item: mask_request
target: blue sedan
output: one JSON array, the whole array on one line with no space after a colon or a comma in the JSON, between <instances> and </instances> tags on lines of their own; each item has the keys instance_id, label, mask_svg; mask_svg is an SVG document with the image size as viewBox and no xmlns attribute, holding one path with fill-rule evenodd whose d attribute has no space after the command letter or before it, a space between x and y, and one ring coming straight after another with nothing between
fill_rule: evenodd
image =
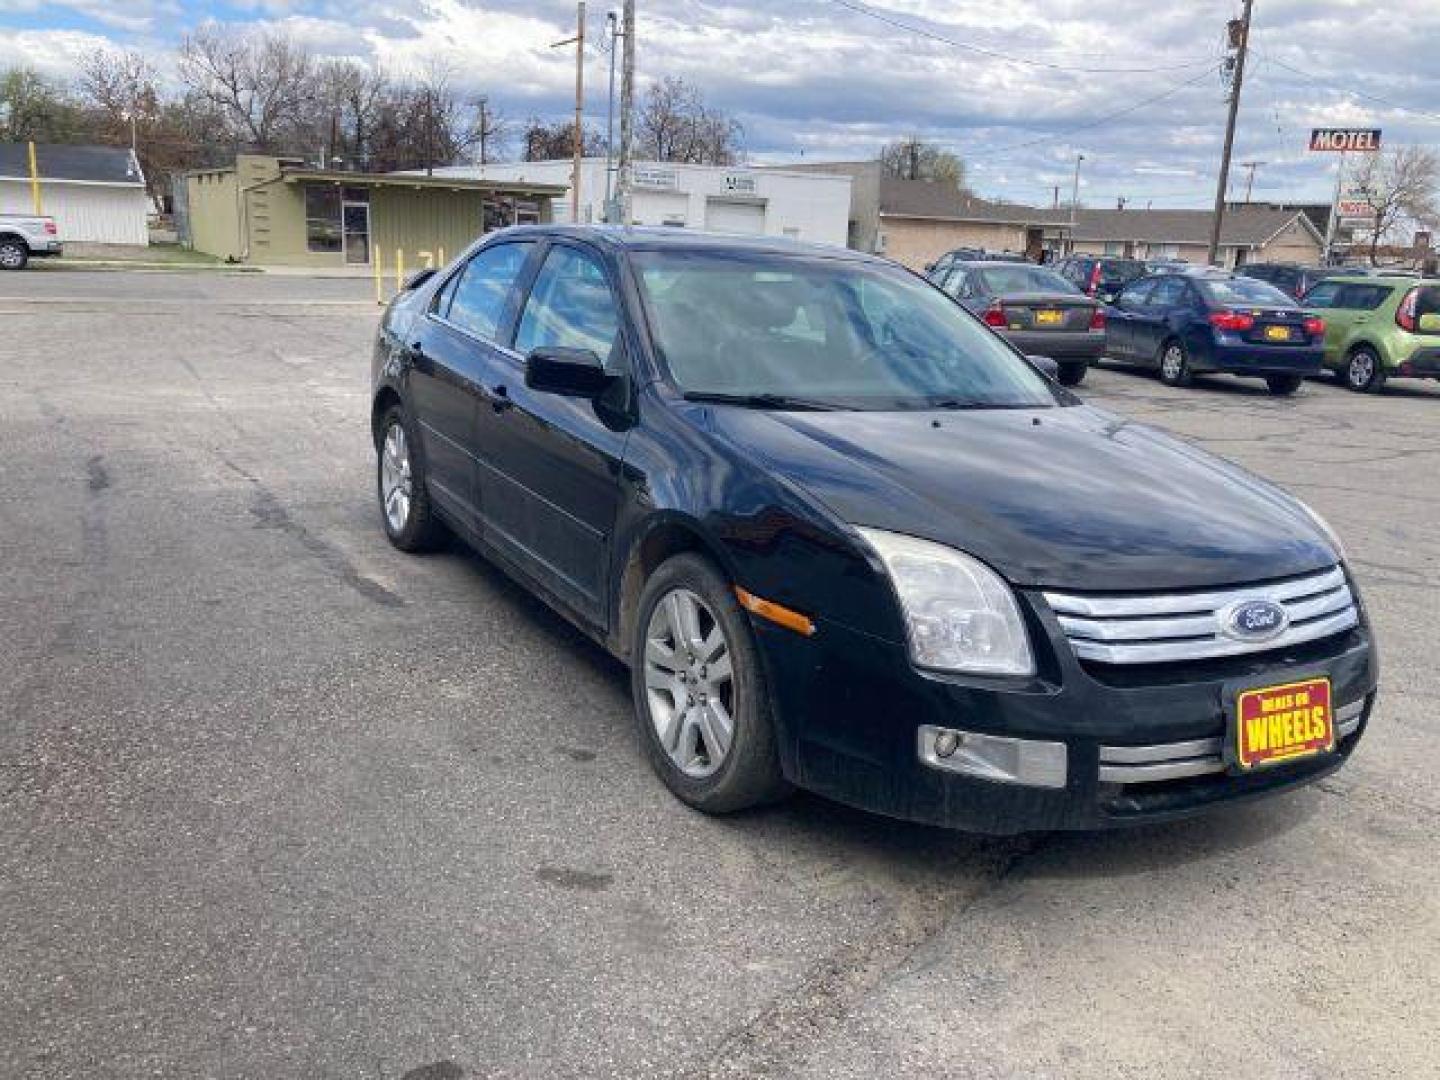
<instances>
[{"instance_id":1,"label":"blue sedan","mask_svg":"<svg viewBox=\"0 0 1440 1080\"><path fill-rule=\"evenodd\" d=\"M1218 272L1207 274L1167 274L1139 279L1121 291L1108 315L1108 353L1113 359L1157 367L1162 382L1175 386L1187 386L1196 373L1219 372L1264 378L1270 391L1278 395L1293 394L1304 377L1320 374L1325 330L1323 320L1309 313L1276 288L1253 279Z\"/></svg>"}]
</instances>

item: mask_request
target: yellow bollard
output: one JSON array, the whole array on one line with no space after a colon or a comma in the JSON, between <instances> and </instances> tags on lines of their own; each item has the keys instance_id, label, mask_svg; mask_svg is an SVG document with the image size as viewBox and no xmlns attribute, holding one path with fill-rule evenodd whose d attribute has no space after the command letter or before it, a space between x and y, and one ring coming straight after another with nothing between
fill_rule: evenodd
<instances>
[{"instance_id":1,"label":"yellow bollard","mask_svg":"<svg viewBox=\"0 0 1440 1080\"><path fill-rule=\"evenodd\" d=\"M435 265L434 253L426 250L417 253L417 258L424 259L424 269L433 269Z\"/></svg>"},{"instance_id":2,"label":"yellow bollard","mask_svg":"<svg viewBox=\"0 0 1440 1080\"><path fill-rule=\"evenodd\" d=\"M377 305L384 306L383 287L383 254L381 249L377 247L372 251L372 258L376 299Z\"/></svg>"},{"instance_id":3,"label":"yellow bollard","mask_svg":"<svg viewBox=\"0 0 1440 1080\"><path fill-rule=\"evenodd\" d=\"M403 290L404 284L404 260L403 249L397 248L396 255L396 270L397 294Z\"/></svg>"},{"instance_id":4,"label":"yellow bollard","mask_svg":"<svg viewBox=\"0 0 1440 1080\"><path fill-rule=\"evenodd\" d=\"M442 246L438 251L438 266L443 269L446 264L444 250Z\"/></svg>"}]
</instances>

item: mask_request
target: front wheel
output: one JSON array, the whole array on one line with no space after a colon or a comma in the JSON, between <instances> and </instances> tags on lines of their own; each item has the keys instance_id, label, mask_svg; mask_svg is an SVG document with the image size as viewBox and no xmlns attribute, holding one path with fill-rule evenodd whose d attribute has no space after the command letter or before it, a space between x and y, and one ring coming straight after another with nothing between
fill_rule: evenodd
<instances>
[{"instance_id":1,"label":"front wheel","mask_svg":"<svg viewBox=\"0 0 1440 1080\"><path fill-rule=\"evenodd\" d=\"M27 265L29 256L29 249L23 242L12 239L0 240L0 269L7 270L22 270Z\"/></svg>"},{"instance_id":2,"label":"front wheel","mask_svg":"<svg viewBox=\"0 0 1440 1080\"><path fill-rule=\"evenodd\" d=\"M1167 385L1177 387L1188 386L1192 380L1192 373L1184 347L1179 341L1173 339L1166 342L1162 348L1160 359L1160 380Z\"/></svg>"},{"instance_id":3,"label":"front wheel","mask_svg":"<svg viewBox=\"0 0 1440 1080\"><path fill-rule=\"evenodd\" d=\"M704 558L684 553L662 564L647 581L639 604L632 647L632 692L641 738L653 767L673 794L692 807L713 814L733 812L773 801L789 791L780 769L772 707L752 631L730 585Z\"/></svg>"},{"instance_id":4,"label":"front wheel","mask_svg":"<svg viewBox=\"0 0 1440 1080\"><path fill-rule=\"evenodd\" d=\"M1385 372L1379 357L1374 351L1368 348L1359 348L1350 354L1344 370L1344 380L1347 387L1356 392L1377 392L1384 386Z\"/></svg>"},{"instance_id":5,"label":"front wheel","mask_svg":"<svg viewBox=\"0 0 1440 1080\"><path fill-rule=\"evenodd\" d=\"M1293 394L1301 387L1302 377L1297 375L1271 375L1265 380L1270 393L1277 396L1287 396Z\"/></svg>"},{"instance_id":6,"label":"front wheel","mask_svg":"<svg viewBox=\"0 0 1440 1080\"><path fill-rule=\"evenodd\" d=\"M1084 380L1089 364L1083 362L1063 362L1058 365L1057 379L1062 386L1071 387L1077 386Z\"/></svg>"}]
</instances>

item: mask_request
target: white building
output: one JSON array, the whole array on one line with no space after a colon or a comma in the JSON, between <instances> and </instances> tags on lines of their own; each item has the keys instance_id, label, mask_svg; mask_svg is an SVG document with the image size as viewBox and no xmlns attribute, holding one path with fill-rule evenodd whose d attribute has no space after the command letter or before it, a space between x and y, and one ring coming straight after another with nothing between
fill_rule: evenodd
<instances>
[{"instance_id":1,"label":"white building","mask_svg":"<svg viewBox=\"0 0 1440 1080\"><path fill-rule=\"evenodd\" d=\"M148 245L147 215L149 207L144 177L134 154L127 148L97 146L36 144L36 161L43 214L55 218L62 241ZM28 143L0 143L0 214L30 214L34 212Z\"/></svg>"},{"instance_id":2,"label":"white building","mask_svg":"<svg viewBox=\"0 0 1440 1080\"><path fill-rule=\"evenodd\" d=\"M767 168L710 166L648 162L633 163L627 222L631 224L683 227L722 232L780 236L815 243L846 246L852 178ZM509 182L538 182L571 185L572 161L560 160L436 168L434 174ZM602 158L582 158L580 222L604 221L606 161ZM568 193L553 200L553 221L571 221L571 199Z\"/></svg>"}]
</instances>

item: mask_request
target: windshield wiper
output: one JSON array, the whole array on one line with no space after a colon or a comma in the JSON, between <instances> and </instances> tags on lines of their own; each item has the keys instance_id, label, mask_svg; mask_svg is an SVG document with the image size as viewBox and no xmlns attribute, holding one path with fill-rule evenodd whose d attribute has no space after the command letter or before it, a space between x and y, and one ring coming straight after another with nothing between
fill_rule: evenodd
<instances>
[{"instance_id":1,"label":"windshield wiper","mask_svg":"<svg viewBox=\"0 0 1440 1080\"><path fill-rule=\"evenodd\" d=\"M697 391L688 391L683 394L685 400L690 401L737 405L743 407L761 409L820 411L838 411L841 407L831 403L770 393L737 394L732 393Z\"/></svg>"}]
</instances>

